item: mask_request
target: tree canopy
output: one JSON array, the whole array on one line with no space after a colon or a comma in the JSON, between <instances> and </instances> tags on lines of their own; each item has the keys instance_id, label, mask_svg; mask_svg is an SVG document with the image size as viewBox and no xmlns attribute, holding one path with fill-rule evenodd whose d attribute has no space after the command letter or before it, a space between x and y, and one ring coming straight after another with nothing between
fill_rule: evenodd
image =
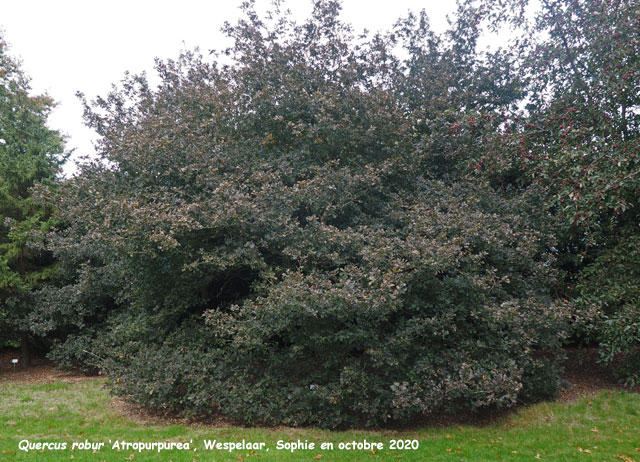
<instances>
[{"instance_id":1,"label":"tree canopy","mask_svg":"<svg viewBox=\"0 0 640 462\"><path fill-rule=\"evenodd\" d=\"M218 413L246 424L316 425L327 428L403 423L432 412L508 407L553 396L560 388L559 367L564 343L599 343L604 361L628 354L624 376L631 384L638 380L636 351L640 343L639 229L640 10L632 0L545 0L534 12L521 0L462 0L444 35L432 32L425 12L407 14L389 32L357 35L340 18L339 1L315 0L311 16L300 24L276 2L264 18L246 1L242 19L223 28L233 46L202 55L197 49L155 64L161 83L153 87L144 75L127 75L107 96L84 102L86 123L97 131L99 158L82 165L76 177L51 185L64 156L61 136L44 125L52 101L29 95L28 80L0 47L0 324L4 332L46 337L55 342L50 354L61 366L106 371L113 391L145 405L191 414ZM516 37L507 48L484 52L477 47L483 30L512 26Z\"/></svg>"},{"instance_id":2,"label":"tree canopy","mask_svg":"<svg viewBox=\"0 0 640 462\"><path fill-rule=\"evenodd\" d=\"M100 159L84 166L78 176L62 185L55 199L61 230L49 238L61 268L59 280L38 292L38 315L31 328L41 333L65 333L51 355L62 364L107 370L114 391L147 405L193 413L218 412L244 422L335 427L402 422L433 411L508 406L554 394L559 386L555 355L566 332L567 306L551 297L555 282L553 238L540 224L546 218L522 197L506 195L472 172L486 138L500 129L504 109L517 105L523 95L513 56L502 51L487 53L478 50L477 7L461 6L448 33L439 37L430 30L426 13L407 15L387 34L358 37L340 19L338 2L319 0L308 20L298 25L276 4L268 18L260 18L250 2L244 5L245 18L224 29L235 45L208 60L197 52L185 52L176 60L156 61L161 84L153 89L143 75L129 76L110 94L86 105L86 121L98 131Z\"/></svg>"},{"instance_id":3,"label":"tree canopy","mask_svg":"<svg viewBox=\"0 0 640 462\"><path fill-rule=\"evenodd\" d=\"M558 220L553 232L559 238L555 249L559 257L559 267L565 271L567 281L561 291L575 302L579 312L578 335L585 341L597 340L602 347L602 358L608 363L621 354L632 353L640 342L640 235L639 230L640 148L640 10L636 1L579 0L575 1L543 2L533 23L523 25L535 33L527 40L522 40L517 51L520 55L528 91L526 110L509 114L506 130L492 137L485 154L479 161L494 182L504 189L537 190L541 206ZM638 381L638 355L621 371L631 384Z\"/></svg>"},{"instance_id":4,"label":"tree canopy","mask_svg":"<svg viewBox=\"0 0 640 462\"><path fill-rule=\"evenodd\" d=\"M3 343L7 341L20 341L23 346L23 363L27 363L30 325L31 302L27 301L30 292L51 275L53 263L50 253L35 245L34 234L45 234L51 227L50 210L32 196L32 189L36 184L52 182L65 158L62 139L59 133L46 127L46 120L53 103L47 96L30 96L29 81L20 68L19 63L8 54L8 45L0 35L0 337Z\"/></svg>"}]
</instances>

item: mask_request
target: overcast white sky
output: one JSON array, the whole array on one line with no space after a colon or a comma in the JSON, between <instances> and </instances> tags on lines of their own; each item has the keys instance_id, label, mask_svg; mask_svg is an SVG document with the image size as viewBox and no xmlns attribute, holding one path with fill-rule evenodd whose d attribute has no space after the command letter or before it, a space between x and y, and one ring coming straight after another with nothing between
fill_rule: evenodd
<instances>
[{"instance_id":1,"label":"overcast white sky","mask_svg":"<svg viewBox=\"0 0 640 462\"><path fill-rule=\"evenodd\" d=\"M78 0L0 0L0 27L11 47L10 54L21 59L24 71L31 77L34 93L47 93L59 103L49 120L49 126L67 135L67 147L76 149L75 157L93 153L92 140L96 135L82 123L82 108L75 94L80 90L90 99L108 92L112 84L120 81L125 71L152 73L154 58L175 58L181 49L191 49L197 46L204 51L223 48L226 43L219 30L225 21L233 22L239 15L240 0L213 1L197 0L168 1L164 0L104 0L100 1ZM454 12L455 0L343 0L342 17L354 26L356 33L365 28L372 31L389 29L395 21L410 10L417 11L424 8L428 12L433 30L440 32L446 28L446 15ZM311 0L288 0L287 5L301 21L310 11ZM259 9L267 9L270 2L266 0L256 0ZM72 160L65 170L69 173L74 170Z\"/></svg>"}]
</instances>

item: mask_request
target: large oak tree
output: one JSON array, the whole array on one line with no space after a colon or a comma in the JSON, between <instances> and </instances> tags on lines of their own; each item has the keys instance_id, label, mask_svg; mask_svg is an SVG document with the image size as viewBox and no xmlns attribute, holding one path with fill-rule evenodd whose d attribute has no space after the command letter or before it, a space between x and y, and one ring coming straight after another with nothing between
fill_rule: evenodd
<instances>
[{"instance_id":1,"label":"large oak tree","mask_svg":"<svg viewBox=\"0 0 640 462\"><path fill-rule=\"evenodd\" d=\"M152 89L144 76L128 76L117 90L87 106L86 119L100 134L100 160L89 164L60 190L57 215L65 227L51 238L62 266L61 279L41 291L37 329L71 333L52 353L62 364L104 369L111 375L113 390L145 404L189 412L219 412L247 423L265 422L334 427L402 421L436 410L509 406L556 392L559 383L552 354L560 345L566 311L549 297L554 277L548 237L530 226L524 202L494 192L485 182L468 176L469 160L477 155L483 137L497 128L496 116L521 96L508 54L477 52L478 29L473 8L461 8L448 34L439 38L429 28L425 13L402 19L391 33L359 38L340 20L338 2L316 1L311 18L299 25L281 11L262 19L248 3L244 19L225 28L234 43L220 61L185 52L178 60L157 61L160 86Z\"/></svg>"}]
</instances>

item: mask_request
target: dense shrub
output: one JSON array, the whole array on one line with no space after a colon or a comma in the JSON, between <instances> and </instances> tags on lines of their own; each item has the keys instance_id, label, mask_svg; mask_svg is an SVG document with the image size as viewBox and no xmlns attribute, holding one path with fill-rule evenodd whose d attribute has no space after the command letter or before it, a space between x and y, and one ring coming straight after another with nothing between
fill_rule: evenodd
<instances>
[{"instance_id":1,"label":"dense shrub","mask_svg":"<svg viewBox=\"0 0 640 462\"><path fill-rule=\"evenodd\" d=\"M61 362L104 369L110 374L114 391L144 404L191 413L218 412L243 422L336 427L406 421L432 411L506 406L551 395L558 389L554 359L565 331L566 308L550 299L549 288L555 279L548 235L524 213L531 206L496 192L481 180L468 179L467 168L487 132L499 128L494 116L519 96L506 54L476 54L475 10L462 8L446 40L431 33L424 14L401 20L392 34L356 40L339 20L337 3L319 0L309 21L299 26L277 11L266 25L248 4L245 19L226 29L236 46L226 52L232 64L209 63L196 53L184 53L178 61L157 62L161 85L152 90L143 76L128 76L117 91L87 107L87 121L99 131L102 162L91 163L58 194L59 219L67 226L51 238L64 270L60 281L39 293L42 329L70 333L52 354ZM399 60L390 51L404 46L408 58Z\"/></svg>"}]
</instances>

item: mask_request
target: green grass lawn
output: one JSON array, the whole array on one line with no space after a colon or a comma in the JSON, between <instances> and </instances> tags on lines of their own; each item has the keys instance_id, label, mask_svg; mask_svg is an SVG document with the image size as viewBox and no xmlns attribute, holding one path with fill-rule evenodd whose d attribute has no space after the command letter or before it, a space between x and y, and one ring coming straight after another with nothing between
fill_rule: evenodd
<instances>
[{"instance_id":1,"label":"green grass lawn","mask_svg":"<svg viewBox=\"0 0 640 462\"><path fill-rule=\"evenodd\" d=\"M409 431L359 431L335 432L316 430L281 428L277 429L223 428L196 426L145 424L136 423L121 415L111 404L111 398L102 388L101 380L75 383L32 384L13 382L0 382L0 460L33 461L73 460L78 461L223 461L227 460L286 461L310 460L333 461L341 460L460 461L626 461L640 461L640 395L621 392L602 392L596 396L584 398L574 404L546 403L523 409L491 426L479 427L468 425L445 428L420 428ZM165 450L161 452L112 449L113 442L123 440L130 443L189 442L189 450ZM205 450L204 440L237 443L243 441L264 444L263 450ZM340 443L351 442L361 443L365 441L384 444L384 448L376 451L338 449ZM67 443L67 449L21 451L18 445L36 443ZM301 441L315 444L315 449L290 451L276 448L279 440L286 443ZM390 441L395 440L418 440L419 449L390 449ZM86 442L96 444L105 443L99 451L71 449L71 444ZM333 443L333 450L319 448L322 442Z\"/></svg>"}]
</instances>

